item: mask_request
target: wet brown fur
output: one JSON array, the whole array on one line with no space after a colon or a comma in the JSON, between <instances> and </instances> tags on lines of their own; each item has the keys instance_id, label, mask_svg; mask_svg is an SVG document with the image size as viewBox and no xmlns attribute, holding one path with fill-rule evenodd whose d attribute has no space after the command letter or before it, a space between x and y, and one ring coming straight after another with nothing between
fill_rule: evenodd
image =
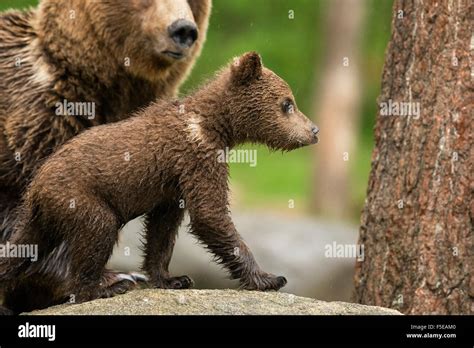
<instances>
[{"instance_id":1,"label":"wet brown fur","mask_svg":"<svg viewBox=\"0 0 474 348\"><path fill-rule=\"evenodd\" d=\"M60 145L89 127L125 119L135 110L145 106L158 97L173 97L198 56L206 36L211 0L127 0L121 1L103 0L99 1L79 0L42 0L38 8L23 12L11 11L0 14L0 242L7 239L13 227L14 212L22 192L32 175L46 157ZM158 48L163 50L170 45L166 27L179 16L185 16L196 23L199 31L198 41L188 50L186 58L176 62L155 52ZM55 115L55 105L66 99L71 102L95 102L96 117L91 121L87 117L61 116ZM131 64L124 63L127 58Z\"/></svg>"},{"instance_id":2,"label":"wet brown fur","mask_svg":"<svg viewBox=\"0 0 474 348\"><path fill-rule=\"evenodd\" d=\"M294 100L291 90L285 82L270 70L262 67L260 57L255 53L248 53L218 73L217 77L180 102L158 101L129 119L118 123L92 128L71 140L52 155L37 172L26 194L12 244L39 244L40 256L38 262L33 263L27 260L11 259L0 265L0 283L8 285L7 304L17 312L47 306L67 300L73 293L77 302L104 296L104 287L101 283L105 267L122 226L133 218L147 213L144 269L153 286L163 288L187 288L193 283L187 276L172 277L168 270L177 231L186 209L191 217L191 231L228 270L232 278L239 279L243 289L276 290L286 284L286 279L267 273L260 269L251 252L236 230L230 215L228 199L228 164L218 160L218 151L247 142L263 143L271 148L289 151L317 141L311 121L294 106L293 112L286 112L281 108L284 100ZM43 297L32 297L29 293L45 294Z\"/></svg>"}]
</instances>

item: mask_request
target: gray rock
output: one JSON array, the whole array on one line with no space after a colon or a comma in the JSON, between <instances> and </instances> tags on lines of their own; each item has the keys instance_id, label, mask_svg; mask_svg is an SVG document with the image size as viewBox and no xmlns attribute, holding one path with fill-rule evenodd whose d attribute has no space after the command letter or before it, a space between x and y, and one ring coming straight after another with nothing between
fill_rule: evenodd
<instances>
[{"instance_id":1,"label":"gray rock","mask_svg":"<svg viewBox=\"0 0 474 348\"><path fill-rule=\"evenodd\" d=\"M339 302L326 302L279 292L265 292L226 290L170 290L146 289L133 291L126 294L106 299L101 299L80 304L55 306L47 309L33 312L27 314L34 315L402 315L398 311L381 307L369 306L351 303Z\"/></svg>"}]
</instances>

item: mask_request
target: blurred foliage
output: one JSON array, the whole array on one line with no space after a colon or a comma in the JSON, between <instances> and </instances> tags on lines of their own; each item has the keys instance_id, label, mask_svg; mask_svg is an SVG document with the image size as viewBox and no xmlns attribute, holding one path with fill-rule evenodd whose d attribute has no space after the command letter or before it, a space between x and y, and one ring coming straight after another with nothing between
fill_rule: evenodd
<instances>
[{"instance_id":1,"label":"blurred foliage","mask_svg":"<svg viewBox=\"0 0 474 348\"><path fill-rule=\"evenodd\" d=\"M251 50L257 51L262 55L265 65L276 72L288 82L293 89L299 108L310 118L314 109L314 91L317 85L321 62L324 56L324 48L328 45L323 34L324 17L330 0L214 0L214 7L206 45L202 55L190 77L183 88L181 93L187 93L211 76L215 71L234 57ZM247 164L232 164L231 169L231 180L240 202L247 207L264 206L283 209L287 208L289 199L295 200L297 210L309 212L309 204L311 192L312 166L311 148L303 149L289 153L271 153L263 147L258 147L258 165L252 168ZM351 158L351 177L353 216L357 220L364 201L370 165L370 160L373 142L373 128L376 111L376 98L379 94L381 73L384 60L384 51L390 35L392 0L366 0L367 13L362 46L362 71L364 82L360 129L356 153ZM37 4L35 0L1 0L0 10L12 7L18 8ZM295 19L289 19L291 10Z\"/></svg>"},{"instance_id":2,"label":"blurred foliage","mask_svg":"<svg viewBox=\"0 0 474 348\"><path fill-rule=\"evenodd\" d=\"M4 11L2 10L13 8L22 8L30 6L34 6L36 5L38 1L34 0L1 0L0 5L0 10Z\"/></svg>"}]
</instances>

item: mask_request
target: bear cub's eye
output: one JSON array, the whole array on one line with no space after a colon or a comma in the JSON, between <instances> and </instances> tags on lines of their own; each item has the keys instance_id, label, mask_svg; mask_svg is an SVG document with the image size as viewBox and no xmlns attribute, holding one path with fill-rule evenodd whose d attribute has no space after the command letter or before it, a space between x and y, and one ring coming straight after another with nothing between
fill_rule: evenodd
<instances>
[{"instance_id":1,"label":"bear cub's eye","mask_svg":"<svg viewBox=\"0 0 474 348\"><path fill-rule=\"evenodd\" d=\"M284 113L289 114L293 114L295 110L295 107L293 101L290 99L286 99L282 104L282 109Z\"/></svg>"}]
</instances>

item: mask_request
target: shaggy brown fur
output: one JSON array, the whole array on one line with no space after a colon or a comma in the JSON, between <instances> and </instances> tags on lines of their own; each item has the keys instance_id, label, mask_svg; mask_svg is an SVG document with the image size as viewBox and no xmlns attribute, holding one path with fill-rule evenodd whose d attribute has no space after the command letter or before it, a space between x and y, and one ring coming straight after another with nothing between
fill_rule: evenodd
<instances>
[{"instance_id":1,"label":"shaggy brown fur","mask_svg":"<svg viewBox=\"0 0 474 348\"><path fill-rule=\"evenodd\" d=\"M76 301L86 301L117 292L101 283L105 267L122 226L133 218L147 213L144 269L152 285L161 288L188 288L193 282L186 276L172 277L168 270L177 231L186 208L191 218L191 230L240 283L244 289L276 290L286 284L286 279L262 271L232 223L228 205L228 164L218 160L219 150L229 149L244 142L263 143L274 149L290 150L317 142L317 128L296 107L290 88L280 77L262 66L260 58L256 53L247 53L197 92L180 102L170 103L160 100L130 119L110 125L95 127L74 138L52 155L38 171L28 189L12 242L18 244L39 244L40 257L37 263L22 259L10 259L0 267L0 284L8 284L6 304L17 312L58 303L75 294ZM29 296L30 292L45 296Z\"/></svg>"},{"instance_id":2,"label":"shaggy brown fur","mask_svg":"<svg viewBox=\"0 0 474 348\"><path fill-rule=\"evenodd\" d=\"M97 1L81 0L42 0L38 9L23 12L11 11L0 14L0 242L7 239L12 229L14 217L12 213L26 184L45 157L69 139L89 127L125 119L133 111L145 106L158 97L172 97L196 60L206 36L211 0L125 0L119 1L101 0ZM56 105L65 101L95 103L95 119L81 116L56 116ZM172 37L170 29L181 18L199 29L197 42L192 45L179 45Z\"/></svg>"}]
</instances>

